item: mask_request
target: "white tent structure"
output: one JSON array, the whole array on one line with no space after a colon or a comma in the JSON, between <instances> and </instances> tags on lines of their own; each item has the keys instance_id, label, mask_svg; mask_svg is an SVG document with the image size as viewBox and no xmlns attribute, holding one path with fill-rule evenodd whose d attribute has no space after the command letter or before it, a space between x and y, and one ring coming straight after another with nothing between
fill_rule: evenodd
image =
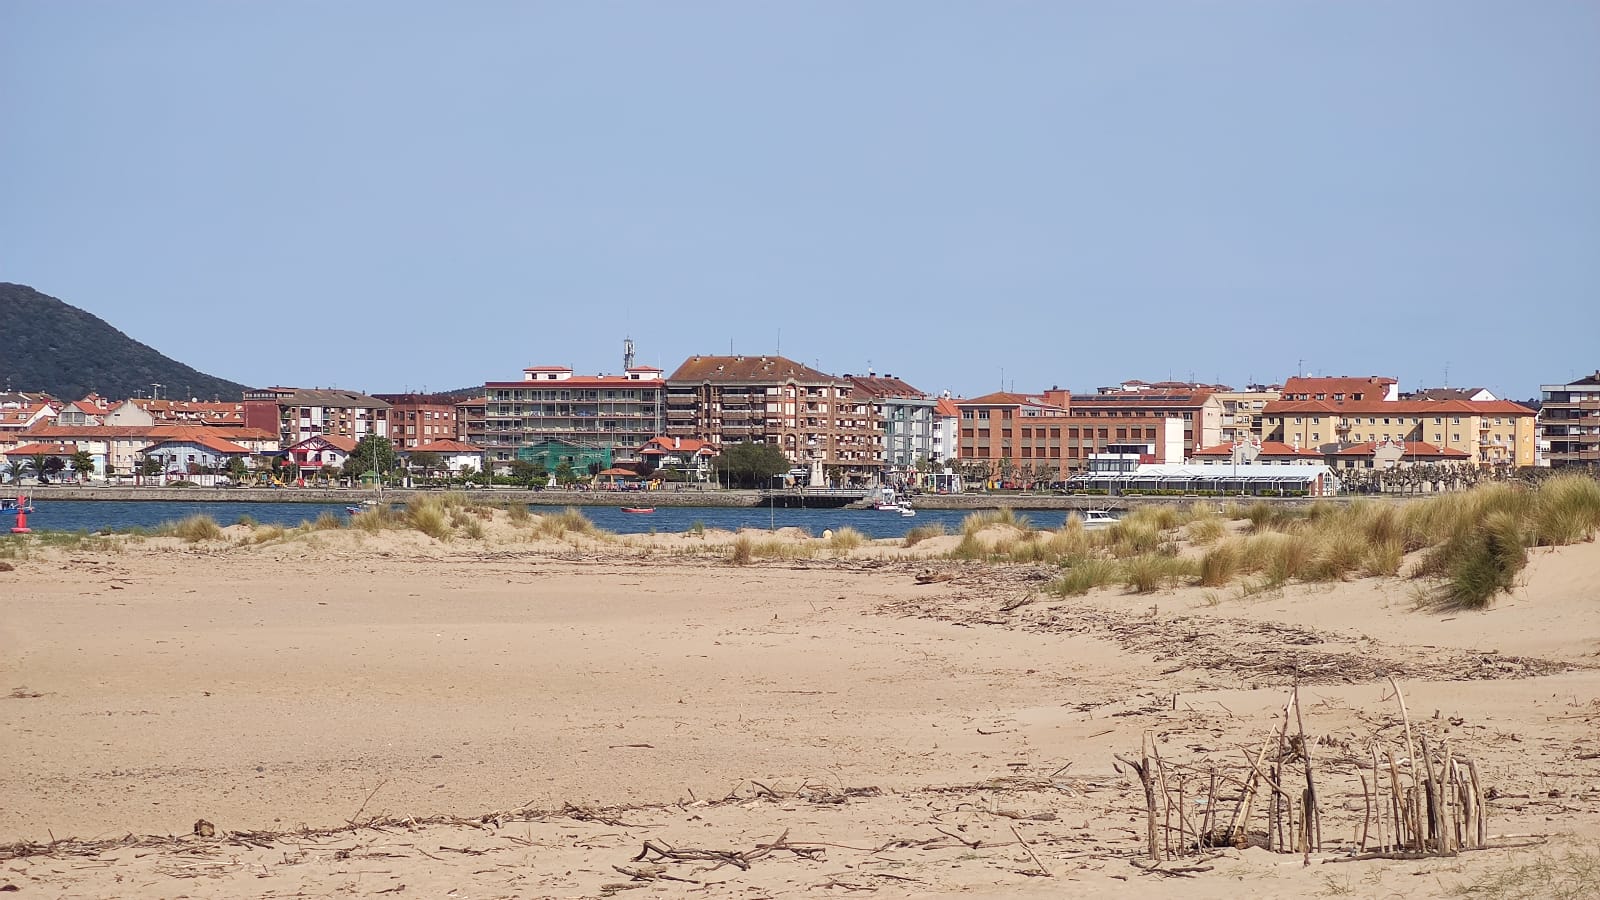
<instances>
[{"instance_id":1,"label":"white tent structure","mask_svg":"<svg viewBox=\"0 0 1600 900\"><path fill-rule=\"evenodd\" d=\"M1332 469L1325 464L1297 465L1244 464L1234 465L1146 464L1128 472L1100 472L1081 474L1068 479L1066 489L1069 493L1087 490L1100 490L1116 494L1131 493L1175 492L1197 495L1226 495L1327 497L1338 493L1339 482Z\"/></svg>"}]
</instances>

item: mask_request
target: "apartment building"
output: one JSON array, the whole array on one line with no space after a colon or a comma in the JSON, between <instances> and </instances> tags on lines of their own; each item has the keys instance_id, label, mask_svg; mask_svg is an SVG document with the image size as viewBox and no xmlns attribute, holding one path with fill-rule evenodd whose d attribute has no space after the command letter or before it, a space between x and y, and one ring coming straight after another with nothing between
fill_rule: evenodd
<instances>
[{"instance_id":1,"label":"apartment building","mask_svg":"<svg viewBox=\"0 0 1600 900\"><path fill-rule=\"evenodd\" d=\"M867 401L871 413L882 425L882 464L889 472L904 473L913 470L919 461L934 462L939 458L935 451L935 408L938 401L889 373L881 376L869 372L867 376L844 375L852 384L852 396Z\"/></svg>"},{"instance_id":2,"label":"apartment building","mask_svg":"<svg viewBox=\"0 0 1600 900\"><path fill-rule=\"evenodd\" d=\"M1539 418L1543 441L1548 442L1547 460L1551 467L1590 466L1600 465L1600 369L1593 374L1575 379L1565 384L1541 384L1542 407Z\"/></svg>"},{"instance_id":3,"label":"apartment building","mask_svg":"<svg viewBox=\"0 0 1600 900\"><path fill-rule=\"evenodd\" d=\"M986 464L998 474L1014 471L1063 480L1069 475L1094 469L1125 469L1142 463L1182 463L1181 420L1161 416L1084 414L1072 407L1073 398L1068 392L1055 388L1038 395L998 392L974 398L951 400L960 413L958 455L961 462Z\"/></svg>"},{"instance_id":4,"label":"apartment building","mask_svg":"<svg viewBox=\"0 0 1600 900\"><path fill-rule=\"evenodd\" d=\"M46 423L37 425L26 433L29 440L70 443L87 452L95 459L95 475L102 477L113 474L131 475L142 460L145 448L162 441L213 438L242 447L255 455L277 453L281 445L277 432L240 426L154 425L115 425L111 424L63 425Z\"/></svg>"},{"instance_id":5,"label":"apartment building","mask_svg":"<svg viewBox=\"0 0 1600 900\"><path fill-rule=\"evenodd\" d=\"M358 392L336 389L308 389L276 386L244 392L244 425L277 433L282 446L289 447L315 435L338 435L358 440L369 434L388 437L389 403Z\"/></svg>"},{"instance_id":6,"label":"apartment building","mask_svg":"<svg viewBox=\"0 0 1600 900\"><path fill-rule=\"evenodd\" d=\"M1072 415L1093 419L1140 419L1146 428L1156 420L1177 419L1183 421L1183 454L1185 458L1197 450L1223 443L1224 404L1216 389L1221 385L1190 385L1173 382L1150 384L1135 381L1111 388L1100 388L1095 394L1074 394L1069 398ZM1237 419L1229 426L1237 433ZM1115 429L1118 423L1113 422L1108 426Z\"/></svg>"},{"instance_id":7,"label":"apartment building","mask_svg":"<svg viewBox=\"0 0 1600 900\"><path fill-rule=\"evenodd\" d=\"M947 391L938 398L935 404L932 421L933 425L933 433L930 443L930 462L945 463L955 460L959 453L960 427L960 411Z\"/></svg>"},{"instance_id":8,"label":"apartment building","mask_svg":"<svg viewBox=\"0 0 1600 900\"><path fill-rule=\"evenodd\" d=\"M1217 386L1212 395L1221 406L1218 437L1220 443L1229 444L1246 441L1259 440L1261 433L1261 415L1267 404L1281 399L1281 389L1267 385L1251 385L1243 390L1234 390L1226 386Z\"/></svg>"},{"instance_id":9,"label":"apartment building","mask_svg":"<svg viewBox=\"0 0 1600 900\"><path fill-rule=\"evenodd\" d=\"M564 366L545 365L525 367L521 381L486 382L481 415L477 399L456 405L458 439L484 449L488 465L518 459L541 462L548 458L603 459L606 463L636 459L637 449L664 430L664 382L661 369L645 366L628 367L621 375L581 375Z\"/></svg>"},{"instance_id":10,"label":"apartment building","mask_svg":"<svg viewBox=\"0 0 1600 900\"><path fill-rule=\"evenodd\" d=\"M449 396L424 394L404 393L400 394L374 394L375 398L389 404L388 425L388 436L397 451L408 451L436 441L456 439L456 401Z\"/></svg>"},{"instance_id":11,"label":"apartment building","mask_svg":"<svg viewBox=\"0 0 1600 900\"><path fill-rule=\"evenodd\" d=\"M1532 466L1535 460L1535 412L1511 401L1417 400L1285 400L1269 403L1263 413L1263 438L1332 454L1348 446L1362 443L1405 442L1426 443L1436 448L1463 451L1468 459L1481 465Z\"/></svg>"},{"instance_id":12,"label":"apartment building","mask_svg":"<svg viewBox=\"0 0 1600 900\"><path fill-rule=\"evenodd\" d=\"M667 436L700 437L717 446L745 442L764 442L777 446L792 462L803 465L822 464L842 467L846 475L858 478L877 476L883 464L883 421L874 415L870 399L857 396L852 381L822 372L781 356L691 356L666 380Z\"/></svg>"}]
</instances>

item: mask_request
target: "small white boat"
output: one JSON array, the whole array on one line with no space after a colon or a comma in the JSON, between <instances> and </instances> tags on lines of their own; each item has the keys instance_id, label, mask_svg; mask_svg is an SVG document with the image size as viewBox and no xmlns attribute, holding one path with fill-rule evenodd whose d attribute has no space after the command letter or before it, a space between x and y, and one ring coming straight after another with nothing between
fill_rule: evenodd
<instances>
[{"instance_id":1,"label":"small white boat","mask_svg":"<svg viewBox=\"0 0 1600 900\"><path fill-rule=\"evenodd\" d=\"M1088 509L1077 513L1085 529L1104 528L1113 524L1118 520L1109 511L1102 509Z\"/></svg>"},{"instance_id":2,"label":"small white boat","mask_svg":"<svg viewBox=\"0 0 1600 900\"><path fill-rule=\"evenodd\" d=\"M902 506L899 510L900 517L914 517L916 514L915 510L909 506Z\"/></svg>"}]
</instances>

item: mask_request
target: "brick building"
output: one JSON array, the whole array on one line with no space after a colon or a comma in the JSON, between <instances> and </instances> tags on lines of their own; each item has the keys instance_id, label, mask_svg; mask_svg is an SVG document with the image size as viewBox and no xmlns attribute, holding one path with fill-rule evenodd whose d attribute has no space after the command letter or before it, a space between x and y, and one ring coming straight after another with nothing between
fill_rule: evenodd
<instances>
[{"instance_id":1,"label":"brick building","mask_svg":"<svg viewBox=\"0 0 1600 900\"><path fill-rule=\"evenodd\" d=\"M874 415L870 398L857 396L851 380L832 376L784 357L774 356L691 356L666 380L667 436L706 438L717 448L729 443L760 442L776 445L792 462L807 466L816 461L843 468L847 476L871 477L882 469L883 422Z\"/></svg>"},{"instance_id":2,"label":"brick building","mask_svg":"<svg viewBox=\"0 0 1600 900\"><path fill-rule=\"evenodd\" d=\"M375 394L375 398L389 404L388 435L397 451L407 451L435 441L456 439L456 401L446 395L409 394Z\"/></svg>"}]
</instances>

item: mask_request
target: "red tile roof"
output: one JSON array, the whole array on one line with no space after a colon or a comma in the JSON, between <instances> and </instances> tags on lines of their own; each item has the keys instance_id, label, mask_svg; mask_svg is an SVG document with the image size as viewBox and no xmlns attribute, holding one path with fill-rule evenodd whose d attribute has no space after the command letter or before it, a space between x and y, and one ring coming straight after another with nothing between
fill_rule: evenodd
<instances>
[{"instance_id":1,"label":"red tile roof","mask_svg":"<svg viewBox=\"0 0 1600 900\"><path fill-rule=\"evenodd\" d=\"M286 451L303 447L315 441L322 441L335 448L347 454L355 450L358 444L357 439L335 434L319 434L310 436L288 447L282 449Z\"/></svg>"},{"instance_id":2,"label":"red tile roof","mask_svg":"<svg viewBox=\"0 0 1600 900\"><path fill-rule=\"evenodd\" d=\"M483 448L463 442L451 439L441 439L412 448L407 453L426 452L449 454L482 453Z\"/></svg>"},{"instance_id":3,"label":"red tile roof","mask_svg":"<svg viewBox=\"0 0 1600 900\"><path fill-rule=\"evenodd\" d=\"M959 417L959 408L956 403L950 397L941 397L937 402L934 409L936 414L942 417L947 417L952 418Z\"/></svg>"},{"instance_id":4,"label":"red tile roof","mask_svg":"<svg viewBox=\"0 0 1600 900\"><path fill-rule=\"evenodd\" d=\"M154 448L172 444L195 444L219 453L231 455L248 455L253 452L247 448L204 432L198 432L186 436L170 438L156 442L145 448L144 452L148 452Z\"/></svg>"},{"instance_id":5,"label":"red tile roof","mask_svg":"<svg viewBox=\"0 0 1600 900\"><path fill-rule=\"evenodd\" d=\"M901 379L891 376L863 376L845 375L856 390L867 396L879 398L902 398L925 399L927 395Z\"/></svg>"},{"instance_id":6,"label":"red tile roof","mask_svg":"<svg viewBox=\"0 0 1600 900\"><path fill-rule=\"evenodd\" d=\"M1409 441L1404 443L1403 455L1407 456L1470 459L1471 455L1464 451L1452 448L1441 448L1426 442L1413 442ZM1372 455L1382 443L1378 442L1365 442L1338 450L1336 456L1363 456Z\"/></svg>"},{"instance_id":7,"label":"red tile roof","mask_svg":"<svg viewBox=\"0 0 1600 900\"><path fill-rule=\"evenodd\" d=\"M1459 415L1487 415L1534 416L1534 411L1518 403L1503 400L1485 401L1450 400L1368 400L1338 403L1327 401L1301 401L1281 400L1268 402L1263 409L1263 415L1307 414L1356 416Z\"/></svg>"},{"instance_id":8,"label":"red tile roof","mask_svg":"<svg viewBox=\"0 0 1600 900\"><path fill-rule=\"evenodd\" d=\"M817 383L836 384L840 379L781 356L693 356L686 360L667 380L671 382L760 383L782 382L792 380L803 383Z\"/></svg>"},{"instance_id":9,"label":"red tile roof","mask_svg":"<svg viewBox=\"0 0 1600 900\"><path fill-rule=\"evenodd\" d=\"M670 453L714 453L715 449L708 441L687 437L676 438L668 436L659 436L645 442L640 452L646 455L664 455Z\"/></svg>"},{"instance_id":10,"label":"red tile roof","mask_svg":"<svg viewBox=\"0 0 1600 900\"><path fill-rule=\"evenodd\" d=\"M29 457L41 454L49 456L71 456L79 450L75 444L61 443L29 443L4 452L4 456Z\"/></svg>"}]
</instances>

